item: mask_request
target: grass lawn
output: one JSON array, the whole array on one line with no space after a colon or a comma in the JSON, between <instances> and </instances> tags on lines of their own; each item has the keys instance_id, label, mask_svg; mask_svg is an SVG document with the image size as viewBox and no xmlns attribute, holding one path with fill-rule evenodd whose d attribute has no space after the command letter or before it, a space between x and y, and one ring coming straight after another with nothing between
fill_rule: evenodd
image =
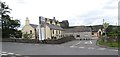
<instances>
[{"instance_id":1,"label":"grass lawn","mask_svg":"<svg viewBox=\"0 0 120 57\"><path fill-rule=\"evenodd\" d=\"M97 43L100 45L111 47L119 48L118 47L120 48L120 42L115 41L109 42L98 41Z\"/></svg>"}]
</instances>

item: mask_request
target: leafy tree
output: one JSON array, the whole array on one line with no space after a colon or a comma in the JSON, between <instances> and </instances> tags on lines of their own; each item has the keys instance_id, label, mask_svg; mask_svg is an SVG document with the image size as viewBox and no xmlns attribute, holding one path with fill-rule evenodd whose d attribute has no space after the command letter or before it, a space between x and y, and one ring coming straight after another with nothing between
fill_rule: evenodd
<instances>
[{"instance_id":1,"label":"leafy tree","mask_svg":"<svg viewBox=\"0 0 120 57\"><path fill-rule=\"evenodd\" d=\"M104 28L103 33L103 38L105 42L107 42L107 38L106 29L108 28L109 24L110 23L105 23L107 22L103 23L103 30Z\"/></svg>"},{"instance_id":2,"label":"leafy tree","mask_svg":"<svg viewBox=\"0 0 120 57\"><path fill-rule=\"evenodd\" d=\"M14 35L17 34L18 34L19 30L18 32L17 28L20 27L20 21L18 20L12 20L9 14L10 14L11 9L10 9L8 5L7 6L5 2L1 2L0 5L1 3L1 9L0 10L1 10L0 14L1 14L2 28L2 38L8 38L12 35L16 36Z\"/></svg>"}]
</instances>

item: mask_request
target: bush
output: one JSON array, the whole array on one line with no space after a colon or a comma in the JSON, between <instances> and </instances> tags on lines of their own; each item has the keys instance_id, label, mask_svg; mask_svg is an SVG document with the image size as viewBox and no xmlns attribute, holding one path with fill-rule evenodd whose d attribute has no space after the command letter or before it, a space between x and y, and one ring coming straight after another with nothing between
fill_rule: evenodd
<instances>
[{"instance_id":1,"label":"bush","mask_svg":"<svg viewBox=\"0 0 120 57\"><path fill-rule=\"evenodd\" d=\"M28 33L24 34L23 33L23 38L26 39L31 39L33 35L31 34L26 34Z\"/></svg>"}]
</instances>

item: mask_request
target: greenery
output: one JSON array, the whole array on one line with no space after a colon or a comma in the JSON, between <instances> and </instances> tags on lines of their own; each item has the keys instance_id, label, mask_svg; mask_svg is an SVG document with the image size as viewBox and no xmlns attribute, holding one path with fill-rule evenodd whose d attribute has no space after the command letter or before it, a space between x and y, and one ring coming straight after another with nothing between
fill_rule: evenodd
<instances>
[{"instance_id":1,"label":"greenery","mask_svg":"<svg viewBox=\"0 0 120 57\"><path fill-rule=\"evenodd\" d=\"M98 42L99 45L102 45L110 47L120 47L120 45L118 44L120 44L119 40L120 32L120 26L110 26L106 29L106 33L107 37L105 37L102 35L99 39ZM106 38L107 41L105 43L105 38Z\"/></svg>"},{"instance_id":2,"label":"greenery","mask_svg":"<svg viewBox=\"0 0 120 57\"><path fill-rule=\"evenodd\" d=\"M25 33L27 34L23 34L23 38L26 39L31 39L33 35L34 34L29 34Z\"/></svg>"},{"instance_id":3,"label":"greenery","mask_svg":"<svg viewBox=\"0 0 120 57\"><path fill-rule=\"evenodd\" d=\"M110 36L119 36L120 34L120 26L112 26L108 27L107 31L107 35Z\"/></svg>"},{"instance_id":4,"label":"greenery","mask_svg":"<svg viewBox=\"0 0 120 57\"><path fill-rule=\"evenodd\" d=\"M120 45L120 42L114 41L108 42L100 41L99 39L98 44L101 45L111 47L117 47L115 48L120 47L119 43Z\"/></svg>"},{"instance_id":5,"label":"greenery","mask_svg":"<svg viewBox=\"0 0 120 57\"><path fill-rule=\"evenodd\" d=\"M20 21L16 19L17 20L13 20L10 16L11 15L9 15L11 10L8 5L7 6L5 2L1 2L1 10L0 8L1 12L0 10L2 24L2 38L11 38L9 37L13 36L17 38L17 37L21 37L21 31L18 31L17 28L20 27Z\"/></svg>"}]
</instances>

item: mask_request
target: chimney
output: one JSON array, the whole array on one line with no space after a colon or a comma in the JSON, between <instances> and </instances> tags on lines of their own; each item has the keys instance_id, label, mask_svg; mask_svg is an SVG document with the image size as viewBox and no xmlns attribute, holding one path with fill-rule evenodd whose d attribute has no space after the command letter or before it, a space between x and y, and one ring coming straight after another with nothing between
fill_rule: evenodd
<instances>
[{"instance_id":1,"label":"chimney","mask_svg":"<svg viewBox=\"0 0 120 57\"><path fill-rule=\"evenodd\" d=\"M28 17L26 17L25 24L25 25L29 25L29 21Z\"/></svg>"},{"instance_id":2,"label":"chimney","mask_svg":"<svg viewBox=\"0 0 120 57\"><path fill-rule=\"evenodd\" d=\"M55 19L55 17L52 18Z\"/></svg>"}]
</instances>

